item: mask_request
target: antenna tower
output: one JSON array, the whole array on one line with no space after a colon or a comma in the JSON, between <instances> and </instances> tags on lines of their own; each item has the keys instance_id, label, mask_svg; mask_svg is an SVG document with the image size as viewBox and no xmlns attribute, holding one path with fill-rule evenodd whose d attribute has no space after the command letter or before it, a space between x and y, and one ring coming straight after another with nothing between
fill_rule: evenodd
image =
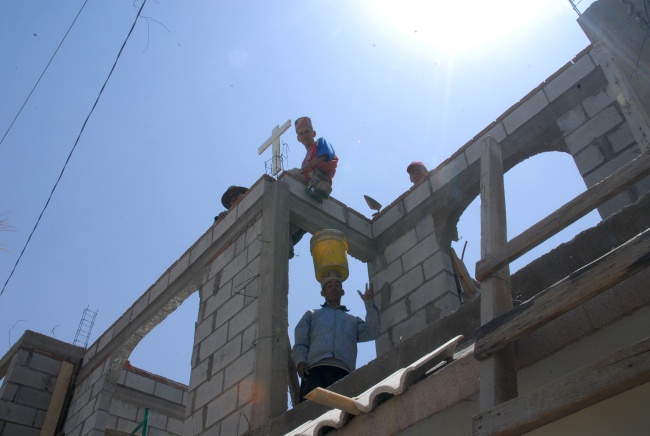
<instances>
[{"instance_id":1,"label":"antenna tower","mask_svg":"<svg viewBox=\"0 0 650 436\"><path fill-rule=\"evenodd\" d=\"M73 342L73 345L83 346L84 350L87 347L89 339L95 320L98 311L91 311L88 306L84 310L82 317Z\"/></svg>"}]
</instances>

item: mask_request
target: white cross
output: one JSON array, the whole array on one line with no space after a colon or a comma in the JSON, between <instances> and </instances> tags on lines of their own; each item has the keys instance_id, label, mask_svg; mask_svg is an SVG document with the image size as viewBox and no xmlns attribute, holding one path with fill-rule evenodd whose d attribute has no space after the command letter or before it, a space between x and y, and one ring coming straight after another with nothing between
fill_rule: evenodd
<instances>
[{"instance_id":1,"label":"white cross","mask_svg":"<svg viewBox=\"0 0 650 436\"><path fill-rule=\"evenodd\" d=\"M276 125L273 129L271 137L264 142L258 149L258 154L261 155L268 147L272 145L272 173L275 177L281 170L281 160L280 141L280 137L291 125L291 120L287 120L281 127Z\"/></svg>"}]
</instances>

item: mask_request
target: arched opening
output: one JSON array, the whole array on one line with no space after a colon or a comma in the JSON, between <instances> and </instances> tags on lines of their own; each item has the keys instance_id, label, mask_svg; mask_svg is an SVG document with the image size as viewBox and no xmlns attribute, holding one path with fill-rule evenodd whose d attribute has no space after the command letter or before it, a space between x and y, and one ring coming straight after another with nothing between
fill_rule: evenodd
<instances>
[{"instance_id":1,"label":"arched opening","mask_svg":"<svg viewBox=\"0 0 650 436\"><path fill-rule=\"evenodd\" d=\"M507 227L508 241L519 234L586 190L585 184L577 169L572 157L568 154L560 152L546 152L532 157L515 166L504 175L505 194L506 198ZM481 230L480 219L480 197L477 197L464 211L457 225L459 241L451 243L460 258L464 250L463 260L470 274L474 277L476 264L480 259ZM598 212L594 210L565 229L525 254L510 265L510 273L515 272L559 245L570 240L583 230L595 226L601 219Z\"/></svg>"}]
</instances>

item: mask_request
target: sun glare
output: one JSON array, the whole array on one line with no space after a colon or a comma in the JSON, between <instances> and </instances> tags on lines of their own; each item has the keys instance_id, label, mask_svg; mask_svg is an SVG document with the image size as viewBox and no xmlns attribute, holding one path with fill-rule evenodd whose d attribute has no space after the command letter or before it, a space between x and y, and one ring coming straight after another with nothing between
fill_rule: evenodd
<instances>
[{"instance_id":1,"label":"sun glare","mask_svg":"<svg viewBox=\"0 0 650 436\"><path fill-rule=\"evenodd\" d=\"M377 13L382 24L405 35L409 35L437 50L452 54L468 53L480 50L489 45L497 44L505 38L515 37L529 26L532 20L546 9L556 6L560 0L495 0L491 1L481 0L466 0L460 1L438 0L373 0L368 3L369 7Z\"/></svg>"}]
</instances>

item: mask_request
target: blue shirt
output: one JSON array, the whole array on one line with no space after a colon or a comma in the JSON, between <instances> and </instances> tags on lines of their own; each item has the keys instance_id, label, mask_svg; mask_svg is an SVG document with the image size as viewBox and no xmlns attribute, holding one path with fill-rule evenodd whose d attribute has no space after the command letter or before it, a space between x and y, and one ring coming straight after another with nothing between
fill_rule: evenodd
<instances>
[{"instance_id":1,"label":"blue shirt","mask_svg":"<svg viewBox=\"0 0 650 436\"><path fill-rule=\"evenodd\" d=\"M327 303L323 304L321 309L316 310L312 309L306 312L296 326L295 331L295 343L292 349L292 357L296 365L301 362L306 362L309 368L317 366L320 361L327 360L327 364L332 364L332 359L339 362L340 366L351 372L356 369L357 343L376 339L380 333L380 317L379 312L373 301L364 301L366 309L365 321L360 318L347 313L348 309L344 305L334 308Z\"/></svg>"}]
</instances>

